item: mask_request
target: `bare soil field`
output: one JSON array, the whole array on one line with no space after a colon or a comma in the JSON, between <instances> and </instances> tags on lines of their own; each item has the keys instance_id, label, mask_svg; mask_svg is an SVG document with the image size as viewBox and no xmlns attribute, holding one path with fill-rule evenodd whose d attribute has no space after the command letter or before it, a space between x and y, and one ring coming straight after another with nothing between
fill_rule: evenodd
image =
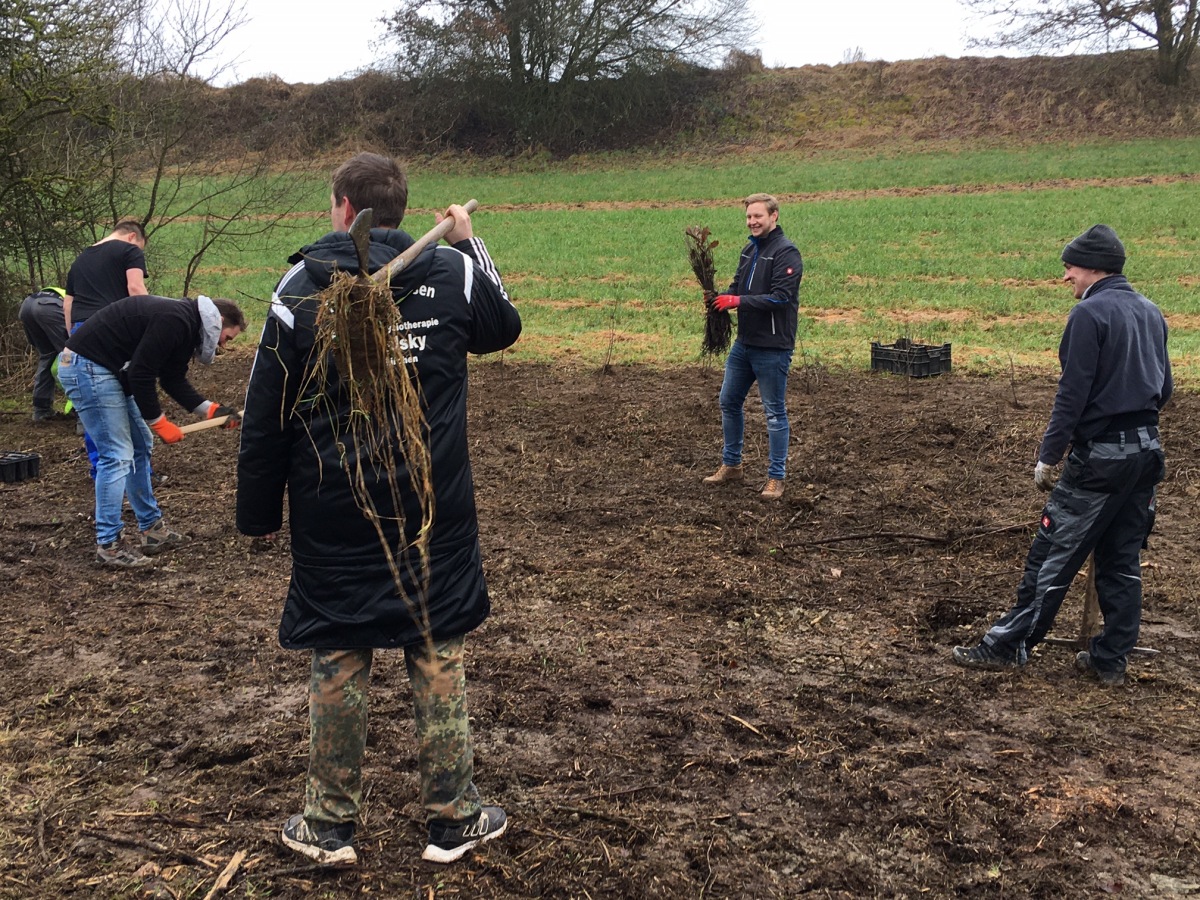
<instances>
[{"instance_id":1,"label":"bare soil field","mask_svg":"<svg viewBox=\"0 0 1200 900\"><path fill-rule=\"evenodd\" d=\"M307 743L307 655L279 649L275 631L290 564L286 536L266 551L236 533L233 522L236 434L209 430L155 451L166 517L193 541L140 573L106 570L93 563L92 488L71 423L31 428L25 414L0 414L0 450L40 453L41 477L0 485L0 655L0 897L47 897L770 898L1183 896L1200 892L1199 561L1200 399L1183 392L1163 416L1169 471L1144 566L1145 612L1141 644L1160 653L1132 659L1128 685L1109 690L1074 673L1070 650L1046 646L1020 673L969 673L950 663L951 646L972 641L1011 601L1041 504L1031 471L1055 387L1051 377L1011 381L946 375L929 379L798 367L791 378L792 451L786 497L774 505L757 497L759 481L713 489L701 483L719 457L719 368L572 370L481 361L472 371L471 429L484 552L495 612L467 645L479 788L512 816L508 834L447 869L422 862L410 698L400 653L376 655L358 868L318 871L278 844L278 826L301 807ZM242 346L194 376L206 395L231 402L243 394L253 352ZM747 470L765 478L765 428L754 392L747 416ZM1066 601L1056 634L1077 632L1082 584ZM235 859L227 887L216 880Z\"/></svg>"}]
</instances>

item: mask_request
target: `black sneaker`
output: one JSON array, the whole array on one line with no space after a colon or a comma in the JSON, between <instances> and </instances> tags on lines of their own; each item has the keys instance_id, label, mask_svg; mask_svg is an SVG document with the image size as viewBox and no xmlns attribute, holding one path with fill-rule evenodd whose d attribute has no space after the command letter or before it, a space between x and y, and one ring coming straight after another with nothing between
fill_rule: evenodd
<instances>
[{"instance_id":1,"label":"black sneaker","mask_svg":"<svg viewBox=\"0 0 1200 900\"><path fill-rule=\"evenodd\" d=\"M971 647L958 646L954 647L952 652L953 660L958 665L970 668L993 670L1021 667L1015 655L999 653L986 643L981 641L978 645Z\"/></svg>"},{"instance_id":2,"label":"black sneaker","mask_svg":"<svg viewBox=\"0 0 1200 900\"><path fill-rule=\"evenodd\" d=\"M422 855L424 860L440 863L449 863L458 860L474 847L498 837L505 832L508 822L506 814L502 808L494 806L485 806L476 819L463 822L445 823L434 821L429 824L429 841Z\"/></svg>"},{"instance_id":3,"label":"black sneaker","mask_svg":"<svg viewBox=\"0 0 1200 900\"><path fill-rule=\"evenodd\" d=\"M1096 678L1102 685L1115 687L1125 685L1125 672L1097 669L1088 651L1080 651L1075 658L1075 668L1080 672Z\"/></svg>"},{"instance_id":4,"label":"black sneaker","mask_svg":"<svg viewBox=\"0 0 1200 900\"><path fill-rule=\"evenodd\" d=\"M282 829L281 838L286 846L322 865L341 867L354 866L358 860L352 841L354 832L354 822L334 823L315 828L308 823L302 814L296 814L287 820Z\"/></svg>"}]
</instances>

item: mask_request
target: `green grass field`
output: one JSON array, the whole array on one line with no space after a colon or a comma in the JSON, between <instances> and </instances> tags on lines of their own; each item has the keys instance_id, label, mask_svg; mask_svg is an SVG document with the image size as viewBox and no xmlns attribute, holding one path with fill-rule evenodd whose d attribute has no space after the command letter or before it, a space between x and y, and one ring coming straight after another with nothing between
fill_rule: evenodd
<instances>
[{"instance_id":1,"label":"green grass field","mask_svg":"<svg viewBox=\"0 0 1200 900\"><path fill-rule=\"evenodd\" d=\"M922 343L952 343L955 369L979 374L1008 373L1011 368L1052 371L1064 317L1074 301L1060 277L1062 244L1096 221L1113 224L1128 248L1127 274L1136 287L1160 305L1172 323L1171 359L1184 381L1200 375L1200 304L1196 261L1200 226L1200 139L1072 146L899 153L750 154L703 158L604 157L553 165L526 162L502 171L482 161L468 161L452 174L444 161L411 173L410 231L417 235L433 225L432 209L475 196L483 205L475 220L524 316L524 337L505 358L599 365L605 362L674 365L696 361L702 326L701 300L688 264L682 231L689 225L707 225L722 244L717 250L718 279L729 279L745 237L740 196L765 189L785 199L780 222L805 256L800 349L806 361L867 368L872 339L890 343L902 334ZM274 282L287 267L286 256L327 230L328 171L295 181L300 206L313 214L288 220L289 230L207 257L192 291L238 298L260 322ZM199 223L163 228L150 247L151 290L172 293L171 263L199 233Z\"/></svg>"}]
</instances>

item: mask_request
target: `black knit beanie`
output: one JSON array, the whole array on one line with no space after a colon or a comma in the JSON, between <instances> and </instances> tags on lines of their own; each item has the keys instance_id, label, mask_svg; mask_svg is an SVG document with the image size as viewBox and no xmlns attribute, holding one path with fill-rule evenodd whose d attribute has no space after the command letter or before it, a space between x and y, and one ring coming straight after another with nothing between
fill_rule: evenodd
<instances>
[{"instance_id":1,"label":"black knit beanie","mask_svg":"<svg viewBox=\"0 0 1200 900\"><path fill-rule=\"evenodd\" d=\"M1098 223L1070 242L1063 250L1061 256L1064 263L1084 268L1113 273L1122 273L1126 255L1124 247L1112 227Z\"/></svg>"}]
</instances>

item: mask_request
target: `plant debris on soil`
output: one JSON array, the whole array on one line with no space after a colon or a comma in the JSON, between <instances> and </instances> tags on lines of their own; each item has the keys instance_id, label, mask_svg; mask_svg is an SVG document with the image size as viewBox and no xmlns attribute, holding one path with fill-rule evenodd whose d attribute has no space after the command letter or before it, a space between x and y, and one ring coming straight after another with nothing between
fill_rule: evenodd
<instances>
[{"instance_id":1,"label":"plant debris on soil","mask_svg":"<svg viewBox=\"0 0 1200 900\"><path fill-rule=\"evenodd\" d=\"M375 655L358 868L319 871L278 843L281 822L302 808L307 746L307 654L280 650L275 631L291 565L286 530L273 546L239 536L233 522L237 433L214 429L156 449L157 493L169 522L192 540L142 571L114 571L94 564L93 496L80 441L69 422L32 427L25 412L0 413L0 450L38 453L40 476L0 485L0 584L5 602L0 749L0 897L231 897L754 898L1186 896L1200 884L1197 555L1200 517L1200 400L1180 392L1162 418L1169 471L1160 491L1158 525L1143 556L1145 608L1140 644L1159 653L1131 658L1129 684L1107 689L1073 671L1071 650L1044 646L1024 670L982 674L952 665L951 646L973 642L1011 602L1044 497L1032 486L1032 465L1055 391L1052 376L1009 381L950 375L927 379L797 366L788 385L792 450L783 501L762 501L767 435L755 392L747 405L746 483L713 487L700 482L720 460L719 368L610 368L604 373L481 360L472 367L470 436L493 615L468 641L468 685L480 791L510 813L509 833L448 868L423 862L410 699L401 653ZM192 375L205 396L242 397L254 354L243 346ZM1066 598L1055 635L1077 636L1083 578Z\"/></svg>"}]
</instances>

